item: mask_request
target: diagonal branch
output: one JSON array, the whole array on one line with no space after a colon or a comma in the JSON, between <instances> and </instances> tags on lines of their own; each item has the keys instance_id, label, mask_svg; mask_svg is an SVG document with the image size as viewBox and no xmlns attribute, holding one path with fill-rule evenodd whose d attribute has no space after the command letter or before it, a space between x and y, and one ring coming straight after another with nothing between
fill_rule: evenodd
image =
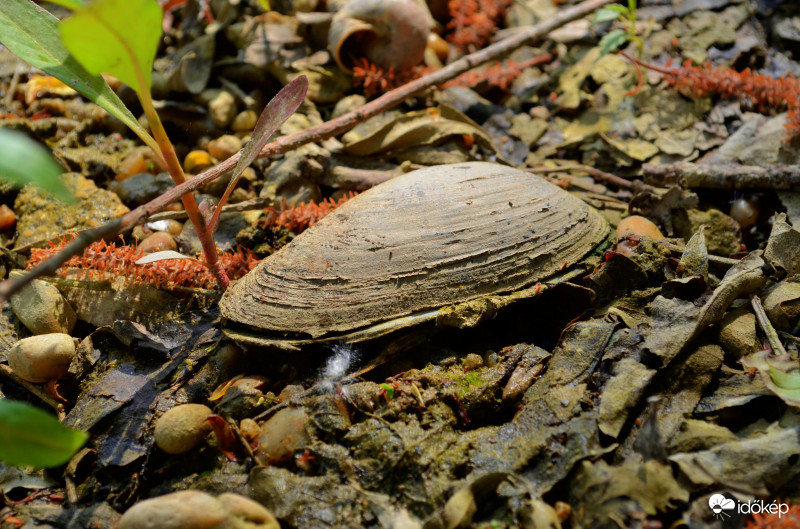
<instances>
[{"instance_id":1,"label":"diagonal branch","mask_svg":"<svg viewBox=\"0 0 800 529\"><path fill-rule=\"evenodd\" d=\"M582 18L614 0L587 0L577 5L563 10L553 17L476 52L465 56L437 71L410 82L387 93L360 108L317 126L281 138L265 146L258 158L273 156L290 151L309 143L326 139L342 133L371 117L400 104L405 100L456 77L461 74L485 63L503 57L521 46L541 41L552 31L574 20ZM92 242L101 238L112 237L146 221L149 217L185 195L231 171L241 156L240 152L201 174L175 187L148 203L138 207L127 214L104 225L84 232L58 254L21 276L0 282L0 303L32 280L52 273L72 256L79 253Z\"/></svg>"}]
</instances>

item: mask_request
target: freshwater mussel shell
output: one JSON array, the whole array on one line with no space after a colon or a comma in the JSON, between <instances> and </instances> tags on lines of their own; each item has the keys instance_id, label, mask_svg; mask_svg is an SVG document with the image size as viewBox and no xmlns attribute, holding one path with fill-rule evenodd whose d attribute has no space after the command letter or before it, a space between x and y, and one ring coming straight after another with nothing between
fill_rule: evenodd
<instances>
[{"instance_id":1,"label":"freshwater mussel shell","mask_svg":"<svg viewBox=\"0 0 800 529\"><path fill-rule=\"evenodd\" d=\"M516 292L553 276L582 259L604 241L610 229L599 213L562 189L533 174L497 164L476 162L431 167L407 173L377 186L348 201L256 267L227 291L220 302L227 334L240 342L266 345L293 344L335 339L359 341L381 333L371 331L410 325L431 318L439 308L479 298Z\"/></svg>"}]
</instances>

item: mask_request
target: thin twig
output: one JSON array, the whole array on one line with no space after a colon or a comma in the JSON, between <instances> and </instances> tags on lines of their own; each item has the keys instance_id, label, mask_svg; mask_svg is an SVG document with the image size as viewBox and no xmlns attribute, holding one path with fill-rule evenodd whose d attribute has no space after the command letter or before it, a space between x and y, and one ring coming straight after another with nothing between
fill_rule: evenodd
<instances>
[{"instance_id":1,"label":"thin twig","mask_svg":"<svg viewBox=\"0 0 800 529\"><path fill-rule=\"evenodd\" d=\"M222 209L221 214L232 212L240 212L263 209L275 205L275 200L270 197L258 197L253 199L248 200L232 204L225 205ZM154 222L162 220L181 219L188 218L185 210L179 211L168 211L155 214L149 217L148 222Z\"/></svg>"},{"instance_id":2,"label":"thin twig","mask_svg":"<svg viewBox=\"0 0 800 529\"><path fill-rule=\"evenodd\" d=\"M772 325L757 295L753 294L751 297L751 304L754 310L756 318L762 330L765 334L775 355L780 356L786 356L787 352L784 347L776 331Z\"/></svg>"},{"instance_id":3,"label":"thin twig","mask_svg":"<svg viewBox=\"0 0 800 529\"><path fill-rule=\"evenodd\" d=\"M649 186L622 178L610 173L582 164L572 164L558 167L550 167L527 169L528 172L536 174L545 174L553 172L562 172L575 171L586 172L596 180L606 183L611 184L624 189L634 189L638 185L647 188Z\"/></svg>"},{"instance_id":4,"label":"thin twig","mask_svg":"<svg viewBox=\"0 0 800 529\"><path fill-rule=\"evenodd\" d=\"M371 117L396 106L406 100L480 65L504 56L522 46L542 40L553 30L567 23L588 15L615 0L588 0L576 6L562 10L556 15L517 34L464 57L437 71L410 82L381 96L360 108L317 126L282 137L264 147L258 158L264 158L294 150L306 144L326 139L342 133ZM102 226L84 232L59 253L22 276L0 282L0 303L33 279L52 273L72 256L78 254L93 241L121 233L147 221L149 217L160 211L183 196L213 181L233 169L241 155L241 151L196 177L172 188L157 198Z\"/></svg>"},{"instance_id":5,"label":"thin twig","mask_svg":"<svg viewBox=\"0 0 800 529\"><path fill-rule=\"evenodd\" d=\"M643 164L643 170L646 180L655 185L667 185L678 184L686 188L700 188L733 190L754 189L787 190L796 189L800 184L800 165L771 164L764 166L751 166L731 163L723 164L700 164L688 162L681 162L673 164Z\"/></svg>"}]
</instances>

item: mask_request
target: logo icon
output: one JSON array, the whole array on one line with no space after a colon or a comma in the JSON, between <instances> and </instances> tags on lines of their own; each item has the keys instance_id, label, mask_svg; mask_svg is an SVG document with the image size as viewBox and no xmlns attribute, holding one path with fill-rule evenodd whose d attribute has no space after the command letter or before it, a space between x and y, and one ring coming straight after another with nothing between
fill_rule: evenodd
<instances>
[{"instance_id":1,"label":"logo icon","mask_svg":"<svg viewBox=\"0 0 800 529\"><path fill-rule=\"evenodd\" d=\"M736 506L736 501L727 498L721 494L714 494L709 499L709 506L714 514L715 518L722 519L726 517L730 517L731 515L723 511L734 510Z\"/></svg>"}]
</instances>

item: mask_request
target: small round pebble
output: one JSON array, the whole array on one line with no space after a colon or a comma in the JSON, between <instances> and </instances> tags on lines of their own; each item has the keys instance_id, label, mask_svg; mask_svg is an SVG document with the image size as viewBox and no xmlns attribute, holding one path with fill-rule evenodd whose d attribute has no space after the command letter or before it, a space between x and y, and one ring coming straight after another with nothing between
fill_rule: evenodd
<instances>
[{"instance_id":1,"label":"small round pebble","mask_svg":"<svg viewBox=\"0 0 800 529\"><path fill-rule=\"evenodd\" d=\"M200 404L181 404L167 411L156 422L154 432L155 443L165 452L172 454L180 454L190 451L203 441L212 427L206 419L214 413L207 406Z\"/></svg>"},{"instance_id":2,"label":"small round pebble","mask_svg":"<svg viewBox=\"0 0 800 529\"><path fill-rule=\"evenodd\" d=\"M224 493L216 498L204 492L196 490L184 490L141 501L126 511L119 522L118 529L280 529L279 523L276 518L262 505L246 497L232 493Z\"/></svg>"},{"instance_id":3,"label":"small round pebble","mask_svg":"<svg viewBox=\"0 0 800 529\"><path fill-rule=\"evenodd\" d=\"M231 135L223 135L216 139L212 140L208 143L208 153L213 157L221 161L226 159L241 150L242 146L242 141L237 136Z\"/></svg>"},{"instance_id":4,"label":"small round pebble","mask_svg":"<svg viewBox=\"0 0 800 529\"><path fill-rule=\"evenodd\" d=\"M462 364L464 368L472 369L476 369L482 366L484 362L482 357L475 353L471 353L462 359Z\"/></svg>"},{"instance_id":5,"label":"small round pebble","mask_svg":"<svg viewBox=\"0 0 800 529\"><path fill-rule=\"evenodd\" d=\"M139 253L148 254L161 251L170 250L174 251L177 250L177 244L173 236L165 232L155 232L145 237L138 246Z\"/></svg>"},{"instance_id":6,"label":"small round pebble","mask_svg":"<svg viewBox=\"0 0 800 529\"><path fill-rule=\"evenodd\" d=\"M232 129L237 132L247 132L253 130L257 122L258 116L253 110L246 110L236 115L231 125Z\"/></svg>"},{"instance_id":7,"label":"small round pebble","mask_svg":"<svg viewBox=\"0 0 800 529\"><path fill-rule=\"evenodd\" d=\"M308 420L308 416L302 408L287 408L279 411L262 425L259 439L260 445L255 454L266 463L273 463L288 460L297 449L301 449L309 445L311 441L305 429L305 425Z\"/></svg>"},{"instance_id":8,"label":"small round pebble","mask_svg":"<svg viewBox=\"0 0 800 529\"><path fill-rule=\"evenodd\" d=\"M66 374L76 354L78 340L65 333L52 333L22 339L15 343L8 352L8 365L21 379L34 383L42 383L59 378Z\"/></svg>"},{"instance_id":9,"label":"small round pebble","mask_svg":"<svg viewBox=\"0 0 800 529\"><path fill-rule=\"evenodd\" d=\"M635 215L623 219L617 227L616 232L617 239L619 240L632 235L636 236L649 237L656 240L662 240L664 236L656 225L651 221L644 217Z\"/></svg>"},{"instance_id":10,"label":"small round pebble","mask_svg":"<svg viewBox=\"0 0 800 529\"><path fill-rule=\"evenodd\" d=\"M17 317L33 334L40 335L55 333L70 333L76 324L77 317L75 311L58 289L52 284L42 280L34 280L23 289L11 296L10 301L11 308ZM21 274L17 270L9 275L13 278Z\"/></svg>"},{"instance_id":11,"label":"small round pebble","mask_svg":"<svg viewBox=\"0 0 800 529\"><path fill-rule=\"evenodd\" d=\"M231 122L238 112L234 96L222 89L208 104L208 108L209 114L214 124L220 128L226 128Z\"/></svg>"}]
</instances>

